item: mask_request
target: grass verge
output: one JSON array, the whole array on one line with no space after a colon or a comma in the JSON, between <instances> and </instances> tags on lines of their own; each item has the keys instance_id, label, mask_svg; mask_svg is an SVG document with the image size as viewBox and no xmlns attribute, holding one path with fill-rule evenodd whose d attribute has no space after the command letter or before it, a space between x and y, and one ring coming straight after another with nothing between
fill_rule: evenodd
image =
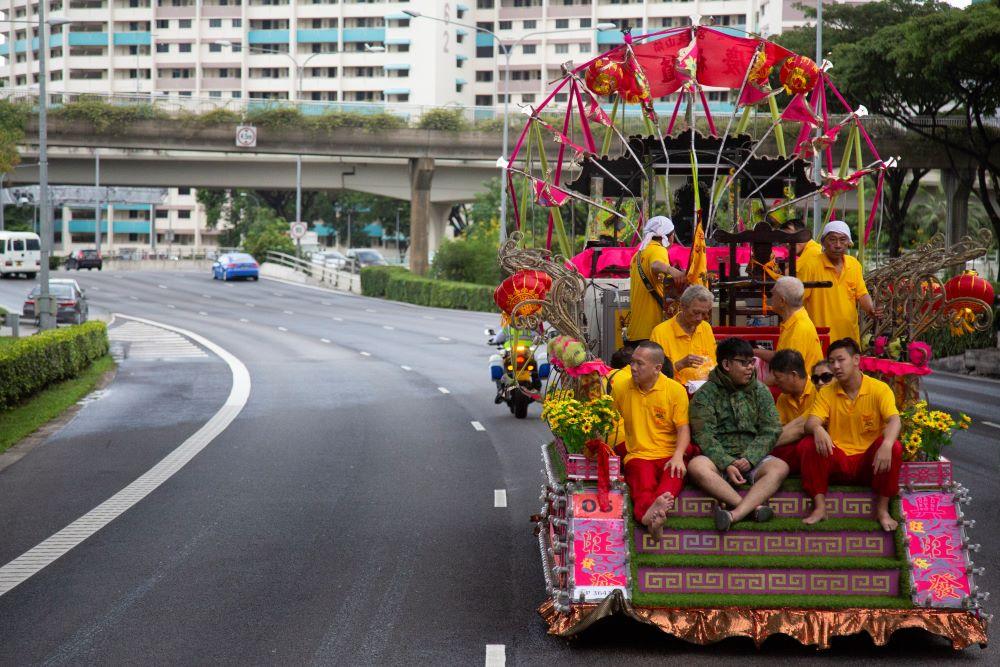
<instances>
[{"instance_id":1,"label":"grass verge","mask_svg":"<svg viewBox=\"0 0 1000 667\"><path fill-rule=\"evenodd\" d=\"M91 391L105 373L115 367L115 362L109 354L96 360L75 378L52 385L17 406L0 412L0 454L49 421L57 417Z\"/></svg>"}]
</instances>

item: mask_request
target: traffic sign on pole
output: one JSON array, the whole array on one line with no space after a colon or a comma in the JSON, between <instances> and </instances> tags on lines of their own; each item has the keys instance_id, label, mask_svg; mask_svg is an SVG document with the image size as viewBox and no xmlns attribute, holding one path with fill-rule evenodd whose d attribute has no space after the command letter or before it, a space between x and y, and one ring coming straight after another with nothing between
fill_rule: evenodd
<instances>
[{"instance_id":1,"label":"traffic sign on pole","mask_svg":"<svg viewBox=\"0 0 1000 667\"><path fill-rule=\"evenodd\" d=\"M293 239L298 240L304 237L307 231L307 224L304 222L294 222L290 224L290 235Z\"/></svg>"}]
</instances>

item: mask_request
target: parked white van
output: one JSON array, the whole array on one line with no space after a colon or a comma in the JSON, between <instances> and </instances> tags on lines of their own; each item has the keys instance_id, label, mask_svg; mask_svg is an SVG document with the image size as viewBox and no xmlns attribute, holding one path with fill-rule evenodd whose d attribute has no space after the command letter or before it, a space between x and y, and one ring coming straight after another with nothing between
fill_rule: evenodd
<instances>
[{"instance_id":1,"label":"parked white van","mask_svg":"<svg viewBox=\"0 0 1000 667\"><path fill-rule=\"evenodd\" d=\"M37 234L29 232L22 232L0 231L0 277L11 275L21 274L30 279L34 279L40 268L41 255L40 250L40 238Z\"/></svg>"}]
</instances>

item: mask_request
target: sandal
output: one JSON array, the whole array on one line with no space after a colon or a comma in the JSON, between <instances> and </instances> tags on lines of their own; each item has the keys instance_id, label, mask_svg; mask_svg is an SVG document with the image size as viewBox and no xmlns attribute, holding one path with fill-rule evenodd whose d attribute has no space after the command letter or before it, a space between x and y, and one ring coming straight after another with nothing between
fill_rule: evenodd
<instances>
[{"instance_id":1,"label":"sandal","mask_svg":"<svg viewBox=\"0 0 1000 667\"><path fill-rule=\"evenodd\" d=\"M714 509L714 520L716 529L723 532L729 529L733 521L731 513L717 504Z\"/></svg>"},{"instance_id":2,"label":"sandal","mask_svg":"<svg viewBox=\"0 0 1000 667\"><path fill-rule=\"evenodd\" d=\"M753 511L753 518L755 522L762 523L770 521L774 516L774 510L768 505L760 505Z\"/></svg>"}]
</instances>

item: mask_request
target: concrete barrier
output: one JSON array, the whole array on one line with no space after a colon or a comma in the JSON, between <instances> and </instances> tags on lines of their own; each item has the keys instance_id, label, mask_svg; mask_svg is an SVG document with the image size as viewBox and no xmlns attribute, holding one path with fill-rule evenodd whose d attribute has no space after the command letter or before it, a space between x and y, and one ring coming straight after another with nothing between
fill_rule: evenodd
<instances>
[{"instance_id":1,"label":"concrete barrier","mask_svg":"<svg viewBox=\"0 0 1000 667\"><path fill-rule=\"evenodd\" d=\"M126 260L104 259L102 271L167 271L171 270L182 271L203 271L207 273L211 272L213 260L201 259L188 259L172 260L160 259ZM70 272L75 273L75 270Z\"/></svg>"}]
</instances>

